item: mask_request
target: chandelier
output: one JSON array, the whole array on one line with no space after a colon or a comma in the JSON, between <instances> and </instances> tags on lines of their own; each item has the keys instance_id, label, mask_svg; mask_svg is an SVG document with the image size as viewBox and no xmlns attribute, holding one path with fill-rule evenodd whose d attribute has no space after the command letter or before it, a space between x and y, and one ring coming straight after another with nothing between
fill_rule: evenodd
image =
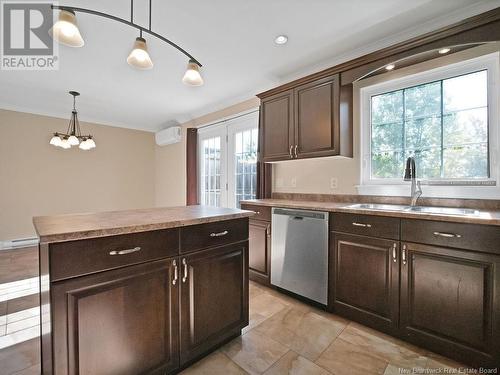
<instances>
[{"instance_id":1,"label":"chandelier","mask_svg":"<svg viewBox=\"0 0 500 375\"><path fill-rule=\"evenodd\" d=\"M76 97L80 95L80 93L75 91L70 91L69 94L73 96L73 108L69 124L66 133L61 133L55 132L49 143L54 146L63 148L64 149L68 149L74 146L79 146L79 148L86 151L97 147L91 135L81 135L80 125L78 120L76 108L75 106L76 102Z\"/></svg>"},{"instance_id":2,"label":"chandelier","mask_svg":"<svg viewBox=\"0 0 500 375\"><path fill-rule=\"evenodd\" d=\"M57 21L51 29L50 33L55 40L62 44L72 47L83 47L85 44L78 27L76 19L76 13L86 13L110 19L114 21L122 23L139 30L139 35L135 40L131 51L127 59L128 64L138 69L150 69L154 66L148 51L146 39L143 36L143 32L157 38L175 48L182 53L188 58L187 68L182 81L184 84L192 86L200 86L204 84L203 79L200 73L201 63L185 50L165 37L153 31L151 27L151 18L152 0L149 0L149 27L146 28L133 22L133 0L131 0L131 14L130 21L116 16L94 10L62 5L51 5L51 9L56 9L60 11Z\"/></svg>"}]
</instances>

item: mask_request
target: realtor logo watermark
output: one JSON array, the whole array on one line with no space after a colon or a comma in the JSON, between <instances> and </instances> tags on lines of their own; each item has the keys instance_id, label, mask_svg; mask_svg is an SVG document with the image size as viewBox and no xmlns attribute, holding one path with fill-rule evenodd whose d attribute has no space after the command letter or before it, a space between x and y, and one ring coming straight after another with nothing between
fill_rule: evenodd
<instances>
[{"instance_id":1,"label":"realtor logo watermark","mask_svg":"<svg viewBox=\"0 0 500 375\"><path fill-rule=\"evenodd\" d=\"M29 1L12 1L0 0L1 34L0 69L5 70L57 70L59 66L58 49L58 44L54 41L49 33L53 25L53 11L51 7L52 3Z\"/></svg>"}]
</instances>

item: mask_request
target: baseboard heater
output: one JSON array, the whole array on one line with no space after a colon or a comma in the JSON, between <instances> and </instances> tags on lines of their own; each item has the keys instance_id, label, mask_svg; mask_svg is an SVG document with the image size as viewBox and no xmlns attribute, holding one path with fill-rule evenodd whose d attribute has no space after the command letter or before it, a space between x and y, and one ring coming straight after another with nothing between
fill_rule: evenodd
<instances>
[{"instance_id":1,"label":"baseboard heater","mask_svg":"<svg viewBox=\"0 0 500 375\"><path fill-rule=\"evenodd\" d=\"M34 237L30 238L25 238L9 240L4 241L0 241L0 250L5 250L25 247L34 246L38 244L38 238Z\"/></svg>"}]
</instances>

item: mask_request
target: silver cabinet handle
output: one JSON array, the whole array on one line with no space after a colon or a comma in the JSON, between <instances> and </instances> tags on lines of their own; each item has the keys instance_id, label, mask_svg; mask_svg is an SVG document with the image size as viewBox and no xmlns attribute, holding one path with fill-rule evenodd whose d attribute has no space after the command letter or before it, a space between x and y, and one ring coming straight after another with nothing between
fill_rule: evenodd
<instances>
[{"instance_id":1,"label":"silver cabinet handle","mask_svg":"<svg viewBox=\"0 0 500 375\"><path fill-rule=\"evenodd\" d=\"M120 250L119 251L115 250L109 252L109 255L113 255L111 256L118 255L123 255L137 252L141 250L141 247L135 247L135 248Z\"/></svg>"},{"instance_id":2,"label":"silver cabinet handle","mask_svg":"<svg viewBox=\"0 0 500 375\"><path fill-rule=\"evenodd\" d=\"M359 222L352 222L353 227L354 226L363 227L371 228L371 224L357 223Z\"/></svg>"},{"instance_id":3,"label":"silver cabinet handle","mask_svg":"<svg viewBox=\"0 0 500 375\"><path fill-rule=\"evenodd\" d=\"M270 227L268 224L266 227L266 235L269 239L271 235L270 231Z\"/></svg>"},{"instance_id":4,"label":"silver cabinet handle","mask_svg":"<svg viewBox=\"0 0 500 375\"><path fill-rule=\"evenodd\" d=\"M463 237L459 234L450 233L442 232L436 232L438 231L432 233L436 236L438 236L448 238L460 238Z\"/></svg>"},{"instance_id":5,"label":"silver cabinet handle","mask_svg":"<svg viewBox=\"0 0 500 375\"><path fill-rule=\"evenodd\" d=\"M182 283L185 283L188 277L188 269L187 262L185 258L182 259L182 263L184 271L184 272L182 280Z\"/></svg>"},{"instance_id":6,"label":"silver cabinet handle","mask_svg":"<svg viewBox=\"0 0 500 375\"><path fill-rule=\"evenodd\" d=\"M298 156L297 152L298 146L299 145L295 145L294 150L295 158L299 157Z\"/></svg>"},{"instance_id":7,"label":"silver cabinet handle","mask_svg":"<svg viewBox=\"0 0 500 375\"><path fill-rule=\"evenodd\" d=\"M406 265L406 245L403 245L402 252L402 259L403 265Z\"/></svg>"},{"instance_id":8,"label":"silver cabinet handle","mask_svg":"<svg viewBox=\"0 0 500 375\"><path fill-rule=\"evenodd\" d=\"M397 263L397 245L398 244L394 243L392 248L392 252L393 262Z\"/></svg>"},{"instance_id":9,"label":"silver cabinet handle","mask_svg":"<svg viewBox=\"0 0 500 375\"><path fill-rule=\"evenodd\" d=\"M174 276L172 282L173 285L176 285L178 278L178 268L176 260L173 260L172 266L173 264L174 268Z\"/></svg>"},{"instance_id":10,"label":"silver cabinet handle","mask_svg":"<svg viewBox=\"0 0 500 375\"><path fill-rule=\"evenodd\" d=\"M292 149L293 149L293 145L290 145L289 150L290 159L291 158L293 158Z\"/></svg>"},{"instance_id":11,"label":"silver cabinet handle","mask_svg":"<svg viewBox=\"0 0 500 375\"><path fill-rule=\"evenodd\" d=\"M225 236L229 233L228 230L224 230L224 231L216 233L212 233L211 232L210 237L220 237Z\"/></svg>"}]
</instances>

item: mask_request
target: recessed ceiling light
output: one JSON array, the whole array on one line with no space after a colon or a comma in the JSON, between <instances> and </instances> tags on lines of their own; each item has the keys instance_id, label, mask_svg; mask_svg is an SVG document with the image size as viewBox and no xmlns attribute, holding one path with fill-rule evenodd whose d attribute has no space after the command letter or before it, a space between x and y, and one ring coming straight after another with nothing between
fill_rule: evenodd
<instances>
[{"instance_id":1,"label":"recessed ceiling light","mask_svg":"<svg viewBox=\"0 0 500 375\"><path fill-rule=\"evenodd\" d=\"M439 49L438 52L440 54L445 54L449 52L450 52L451 49L449 48L441 48L443 49Z\"/></svg>"},{"instance_id":2,"label":"recessed ceiling light","mask_svg":"<svg viewBox=\"0 0 500 375\"><path fill-rule=\"evenodd\" d=\"M393 64L389 64L385 66L385 69L389 71L394 69L395 67L395 65Z\"/></svg>"},{"instance_id":3,"label":"recessed ceiling light","mask_svg":"<svg viewBox=\"0 0 500 375\"><path fill-rule=\"evenodd\" d=\"M278 35L275 39L275 43L279 45L283 45L283 44L287 43L288 39L289 38L285 35Z\"/></svg>"}]
</instances>

